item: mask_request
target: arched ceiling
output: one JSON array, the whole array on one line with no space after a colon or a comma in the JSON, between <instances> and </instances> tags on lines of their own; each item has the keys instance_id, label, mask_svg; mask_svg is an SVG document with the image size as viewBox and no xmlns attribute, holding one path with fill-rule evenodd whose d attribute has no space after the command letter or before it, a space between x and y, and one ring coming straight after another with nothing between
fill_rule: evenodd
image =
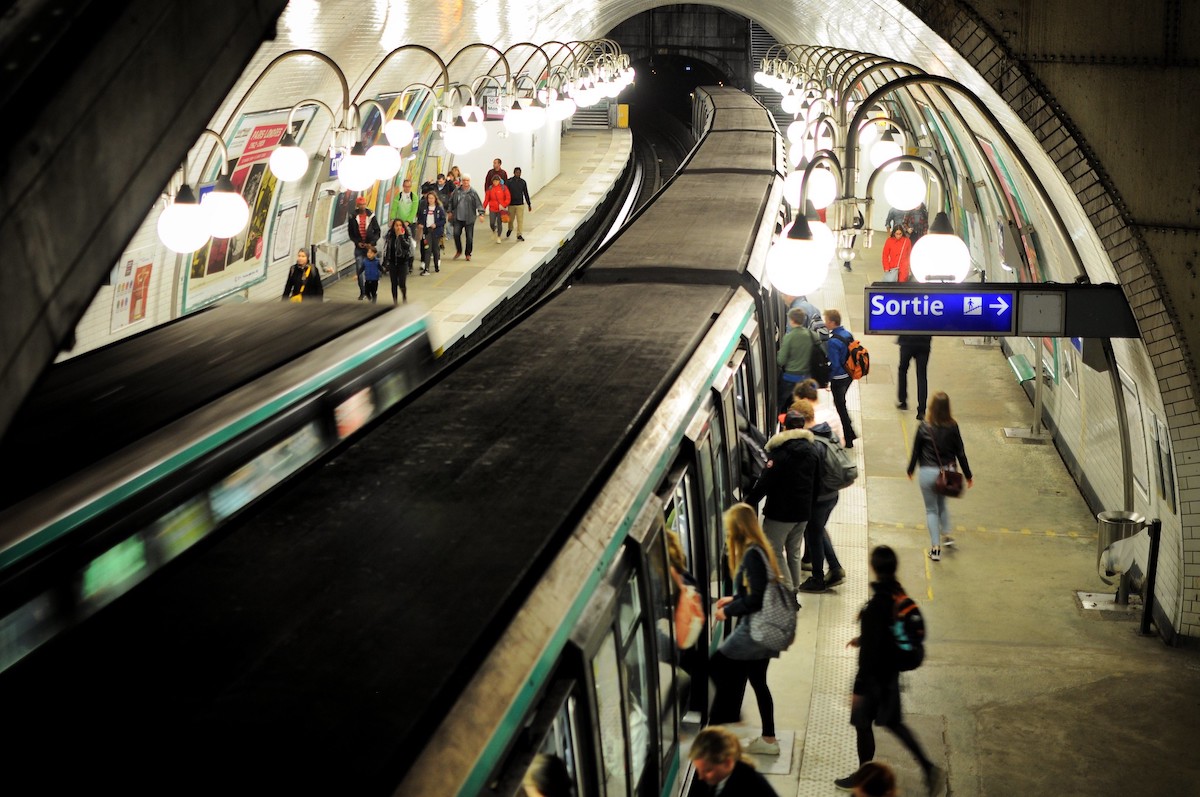
<instances>
[{"instance_id":1,"label":"arched ceiling","mask_svg":"<svg viewBox=\"0 0 1200 797\"><path fill-rule=\"evenodd\" d=\"M484 41L503 49L519 41L567 41L601 37L625 19L663 4L642 0L593 3L577 0L463 0L431 6L409 0L292 0L277 20L274 37L252 51L245 39L268 24L275 4L265 0L252 4L224 0L190 16L137 0L106 8L119 20L104 32L115 60L154 44L157 37L184 43L175 62L150 61L119 96L95 93L106 86L88 61L79 58L76 74L54 84L70 95L49 101L65 110L80 97L103 96L104 107L90 109L98 123L77 137L68 153L69 134L56 141L36 126L28 139L82 171L88 158L100 153L105 184L85 201L68 202L54 189L70 183L70 166L61 166L62 174L31 177L23 184L5 172L4 208L12 212L0 224L0 241L24 269L12 295L22 309L0 326L0 371L3 375L0 420L1 429L43 367L50 362L139 224L154 223L153 204L186 149L193 146L192 160L206 157L211 144L196 145L201 127L226 130L239 103L245 112L285 107L310 96L340 107L340 84L325 65L313 59L293 59L280 66L247 98L246 91L268 63L290 48L310 48L328 54L344 72L352 93L373 96L418 80L431 82L437 73L432 59L413 51L397 56L366 88L362 85L388 51L405 44L418 43L448 58L467 44ZM1097 278L1111 280L1111 268L1092 227L1063 178L1017 115L961 57L897 0L759 0L751 16L780 42L821 44L876 53L913 64L931 73L954 77L979 96L1029 158ZM479 48L460 58L451 77L465 81L491 67L495 56ZM195 76L190 95L153 82L168 68ZM132 128L148 114L160 127L139 145ZM83 231L45 248L32 244L58 230ZM240 77L227 82L220 73L253 51ZM213 28L219 12L237 8L240 19L230 11L228 28ZM982 121L967 103L956 103L973 126ZM748 7L718 2L717 7L746 16ZM127 121L131 131L102 123L107 116ZM141 22L152 10L159 22L152 28ZM227 91L215 108L211 98ZM212 117L203 123L206 102Z\"/></svg>"}]
</instances>

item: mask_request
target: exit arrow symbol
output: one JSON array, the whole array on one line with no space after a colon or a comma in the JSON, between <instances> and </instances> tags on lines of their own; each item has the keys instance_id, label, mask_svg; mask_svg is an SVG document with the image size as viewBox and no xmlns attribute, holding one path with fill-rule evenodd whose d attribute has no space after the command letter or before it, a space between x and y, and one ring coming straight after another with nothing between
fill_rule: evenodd
<instances>
[{"instance_id":1,"label":"exit arrow symbol","mask_svg":"<svg viewBox=\"0 0 1200 797\"><path fill-rule=\"evenodd\" d=\"M1001 315L1011 306L1005 301L1003 297L996 297L996 301L990 304L989 308L997 310L997 315Z\"/></svg>"}]
</instances>

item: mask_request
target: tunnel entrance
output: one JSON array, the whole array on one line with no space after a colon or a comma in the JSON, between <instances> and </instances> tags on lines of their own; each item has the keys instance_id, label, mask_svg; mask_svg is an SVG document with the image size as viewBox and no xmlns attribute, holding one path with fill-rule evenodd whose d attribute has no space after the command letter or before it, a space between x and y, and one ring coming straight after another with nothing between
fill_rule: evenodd
<instances>
[{"instance_id":1,"label":"tunnel entrance","mask_svg":"<svg viewBox=\"0 0 1200 797\"><path fill-rule=\"evenodd\" d=\"M630 105L631 122L635 123L638 118L649 113L668 113L686 125L691 119L691 93L697 86L718 84L729 85L730 77L711 65L694 58L678 55L653 55L633 63L637 78L621 99Z\"/></svg>"}]
</instances>

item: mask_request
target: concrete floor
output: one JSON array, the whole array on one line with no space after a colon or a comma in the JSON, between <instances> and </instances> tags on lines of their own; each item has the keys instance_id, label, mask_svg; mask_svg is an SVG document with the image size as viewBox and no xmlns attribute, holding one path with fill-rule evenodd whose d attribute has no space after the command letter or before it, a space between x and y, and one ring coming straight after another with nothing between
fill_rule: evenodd
<instances>
[{"instance_id":1,"label":"concrete floor","mask_svg":"<svg viewBox=\"0 0 1200 797\"><path fill-rule=\"evenodd\" d=\"M1194 753L1200 704L1200 653L1193 649L1170 649L1155 637L1138 637L1138 620L1104 620L1076 607L1075 590L1113 591L1096 575L1096 523L1052 445L1033 445L1004 438L1003 427L1029 425L1032 410L998 348L976 348L954 338L935 338L929 368L930 391L947 391L976 477L975 487L952 506L958 544L934 564L925 556L929 543L919 489L904 476L915 421L915 376L910 372L910 412L894 408L898 348L891 337L864 338L872 357L872 373L849 392L858 433L859 482L844 492L831 526L848 582L823 595L804 597L799 640L770 671L778 729L797 733L790 760L758 759L775 787L781 796L838 794L831 781L856 769L857 759L847 712L856 654L844 645L856 632L855 616L867 596L867 554L873 545L890 544L900 555L900 580L921 604L929 633L925 666L903 677L906 719L933 759L949 771L950 794L995 795L1200 794L1200 758ZM850 274L837 267L816 304L841 308L852 332L863 329L863 287L878 276L880 234L875 252L861 253ZM880 728L877 755L897 766L904 795L925 794L919 769L897 741ZM754 700L747 692L745 736L757 734Z\"/></svg>"}]
</instances>

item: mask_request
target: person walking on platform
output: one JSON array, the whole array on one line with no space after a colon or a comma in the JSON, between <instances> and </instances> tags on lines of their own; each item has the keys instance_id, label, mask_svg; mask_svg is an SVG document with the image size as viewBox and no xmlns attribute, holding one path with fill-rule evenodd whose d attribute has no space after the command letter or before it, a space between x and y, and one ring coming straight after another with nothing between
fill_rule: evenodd
<instances>
[{"instance_id":1,"label":"person walking on platform","mask_svg":"<svg viewBox=\"0 0 1200 797\"><path fill-rule=\"evenodd\" d=\"M363 270L363 261L366 256L367 247L374 245L378 242L381 232L378 222L371 211L366 206L366 198L360 195L356 200L356 212L348 221L348 236L355 246L354 253L356 265L356 277L360 293L358 298L359 302L366 298L364 285Z\"/></svg>"},{"instance_id":2,"label":"person walking on platform","mask_svg":"<svg viewBox=\"0 0 1200 797\"><path fill-rule=\"evenodd\" d=\"M691 793L695 797L708 797L719 794L723 797L779 797L766 780L743 755L741 746L735 733L721 726L710 726L700 731L693 741L688 755L695 770L698 783Z\"/></svg>"},{"instance_id":3,"label":"person walking on platform","mask_svg":"<svg viewBox=\"0 0 1200 797\"><path fill-rule=\"evenodd\" d=\"M830 377L830 389L833 395L834 403L841 421L845 448L852 449L858 436L854 430L847 408L846 395L853 381L845 366L849 353L849 345L853 340L851 333L843 327L840 311L833 309L827 309L824 314L826 325L830 332L830 338L828 342L828 355L831 366Z\"/></svg>"},{"instance_id":4,"label":"person walking on platform","mask_svg":"<svg viewBox=\"0 0 1200 797\"><path fill-rule=\"evenodd\" d=\"M395 217L391 223L390 228L385 237L385 251L383 264L390 277L393 304L398 304L398 292L404 301L407 302L406 280L408 275L412 270L413 255L412 250L412 237L403 220Z\"/></svg>"},{"instance_id":5,"label":"person walking on platform","mask_svg":"<svg viewBox=\"0 0 1200 797\"><path fill-rule=\"evenodd\" d=\"M419 233L425 241L426 245L421 276L427 275L429 271L430 260L432 256L434 271L440 271L440 253L439 242L442 236L447 219L445 210L441 204L438 191L431 191L426 196L418 213Z\"/></svg>"},{"instance_id":6,"label":"person walking on platform","mask_svg":"<svg viewBox=\"0 0 1200 797\"><path fill-rule=\"evenodd\" d=\"M731 635L726 637L710 661L710 671L716 688L710 715L711 725L738 722L747 680L754 689L762 723L762 734L748 745L748 751L756 754L779 755L780 749L775 735L773 699L767 683L767 670L771 659L779 657L779 653L761 645L751 637L748 616L762 609L764 597L769 581L783 577L778 562L759 525L756 510L749 504L737 503L724 513L726 561L736 594L718 598L713 619L720 623L731 617L741 618Z\"/></svg>"},{"instance_id":7,"label":"person walking on platform","mask_svg":"<svg viewBox=\"0 0 1200 797\"><path fill-rule=\"evenodd\" d=\"M371 303L376 303L378 287L381 275L381 265L377 256L377 248L373 245L368 245L367 254L363 261L363 270L364 294Z\"/></svg>"},{"instance_id":8,"label":"person walking on platform","mask_svg":"<svg viewBox=\"0 0 1200 797\"><path fill-rule=\"evenodd\" d=\"M768 439L766 448L769 459L761 477L747 496L747 502L755 507L765 495L763 530L780 564L786 563L784 577L788 587L794 590L801 584L802 568L801 560L805 528L813 514L820 482L822 457L811 432L805 429L806 418L798 412L787 412L784 422L784 430ZM824 563L823 555L811 549L814 572Z\"/></svg>"},{"instance_id":9,"label":"person walking on platform","mask_svg":"<svg viewBox=\"0 0 1200 797\"><path fill-rule=\"evenodd\" d=\"M907 470L908 479L912 480L914 472L919 467L918 481L924 502L931 545L928 556L933 562L941 561L941 545L952 546L956 540L948 534L950 526L949 512L946 506L946 496L937 493L934 489L940 469L958 467L966 479L967 487L973 486L973 475L968 463L960 430L950 411L950 401L946 393L938 392L932 397L927 418L917 429Z\"/></svg>"},{"instance_id":10,"label":"person walking on platform","mask_svg":"<svg viewBox=\"0 0 1200 797\"><path fill-rule=\"evenodd\" d=\"M891 234L885 243L882 254L883 281L904 283L908 281L910 273L910 259L912 244L906 235L903 227L899 225L892 228Z\"/></svg>"},{"instance_id":11,"label":"person walking on platform","mask_svg":"<svg viewBox=\"0 0 1200 797\"><path fill-rule=\"evenodd\" d=\"M854 681L850 723L855 727L857 752L860 769L851 775L835 780L835 786L848 792L859 785L863 765L872 760L875 754L875 740L872 725L877 724L889 729L917 760L921 767L930 795L939 792L945 773L930 760L913 734L903 721L899 672L895 658L895 642L891 628L894 621L896 595L904 595L904 590L896 578L898 562L895 552L889 546L877 546L870 554L870 565L876 579L871 585L872 596L859 614L860 634L847 644L858 649L858 666Z\"/></svg>"},{"instance_id":12,"label":"person walking on platform","mask_svg":"<svg viewBox=\"0 0 1200 797\"><path fill-rule=\"evenodd\" d=\"M416 220L420 199L419 195L413 192L411 178L405 178L402 183L401 191L396 194L392 201L390 218L395 219L400 219L411 236L416 226ZM409 257L409 273L412 273L412 258ZM424 246L422 242L422 259Z\"/></svg>"},{"instance_id":13,"label":"person walking on platform","mask_svg":"<svg viewBox=\"0 0 1200 797\"><path fill-rule=\"evenodd\" d=\"M854 780L853 793L854 797L898 797L895 773L887 763L872 761L864 764L850 777Z\"/></svg>"},{"instance_id":14,"label":"person walking on platform","mask_svg":"<svg viewBox=\"0 0 1200 797\"><path fill-rule=\"evenodd\" d=\"M777 363L780 369L778 389L778 404L780 412L786 412L792 391L797 384L808 378L815 341L814 334L806 326L808 317L804 309L792 308L787 313L789 330L784 336L777 354Z\"/></svg>"},{"instance_id":15,"label":"person walking on platform","mask_svg":"<svg viewBox=\"0 0 1200 797\"><path fill-rule=\"evenodd\" d=\"M489 214L489 225L494 235L494 239L497 244L502 242L501 235L503 227L502 215L509 206L511 201L511 197L507 187L503 184L500 175L492 174L490 185L486 190L484 198L484 206Z\"/></svg>"},{"instance_id":16,"label":"person walking on platform","mask_svg":"<svg viewBox=\"0 0 1200 797\"><path fill-rule=\"evenodd\" d=\"M323 302L323 287L318 270L310 265L308 251L302 248L296 254L297 260L290 269L283 291L282 299L298 302Z\"/></svg>"},{"instance_id":17,"label":"person walking on platform","mask_svg":"<svg viewBox=\"0 0 1200 797\"><path fill-rule=\"evenodd\" d=\"M465 232L465 252L466 260L471 261L473 250L474 226L483 213L483 202L478 193L471 185L470 175L464 175L460 186L451 196L449 212L453 220L452 224L455 247L454 259L458 259L464 252L463 236Z\"/></svg>"},{"instance_id":18,"label":"person walking on platform","mask_svg":"<svg viewBox=\"0 0 1200 797\"><path fill-rule=\"evenodd\" d=\"M797 590L807 592L820 592L845 581L845 572L837 558L827 528L828 520L839 499L838 489L827 490L822 481L818 480L814 487L816 494L812 515L804 530L805 554L808 558L812 575L798 586ZM841 444L828 423L816 423L814 407L810 401L801 398L794 403L790 411L798 413L805 418L805 428L812 433L818 446L824 445L818 438L830 441L835 447ZM827 574L822 567L827 563L829 570ZM811 379L804 384L812 383Z\"/></svg>"},{"instance_id":19,"label":"person walking on platform","mask_svg":"<svg viewBox=\"0 0 1200 797\"><path fill-rule=\"evenodd\" d=\"M916 368L917 400L916 419L924 420L927 403L928 386L927 379L927 369L931 348L931 335L900 335L897 339L900 350L897 385L897 409L908 411L907 396L907 375L910 362L915 362Z\"/></svg>"},{"instance_id":20,"label":"person walking on platform","mask_svg":"<svg viewBox=\"0 0 1200 797\"><path fill-rule=\"evenodd\" d=\"M492 161L492 168L485 174L485 190L493 184L493 177L499 177L503 185L510 179L507 173L502 167L502 163L501 159L497 158Z\"/></svg>"},{"instance_id":21,"label":"person walking on platform","mask_svg":"<svg viewBox=\"0 0 1200 797\"><path fill-rule=\"evenodd\" d=\"M911 242L914 246L928 231L928 209L923 201L915 208L904 214L902 225Z\"/></svg>"},{"instance_id":22,"label":"person walking on platform","mask_svg":"<svg viewBox=\"0 0 1200 797\"><path fill-rule=\"evenodd\" d=\"M510 213L510 218L505 237L511 237L515 224L518 241L524 241L523 234L523 219L526 205L531 213L532 211L531 199L526 181L522 177L522 170L519 166L513 169L513 176L507 180L506 186L509 190L511 202L509 207Z\"/></svg>"}]
</instances>

